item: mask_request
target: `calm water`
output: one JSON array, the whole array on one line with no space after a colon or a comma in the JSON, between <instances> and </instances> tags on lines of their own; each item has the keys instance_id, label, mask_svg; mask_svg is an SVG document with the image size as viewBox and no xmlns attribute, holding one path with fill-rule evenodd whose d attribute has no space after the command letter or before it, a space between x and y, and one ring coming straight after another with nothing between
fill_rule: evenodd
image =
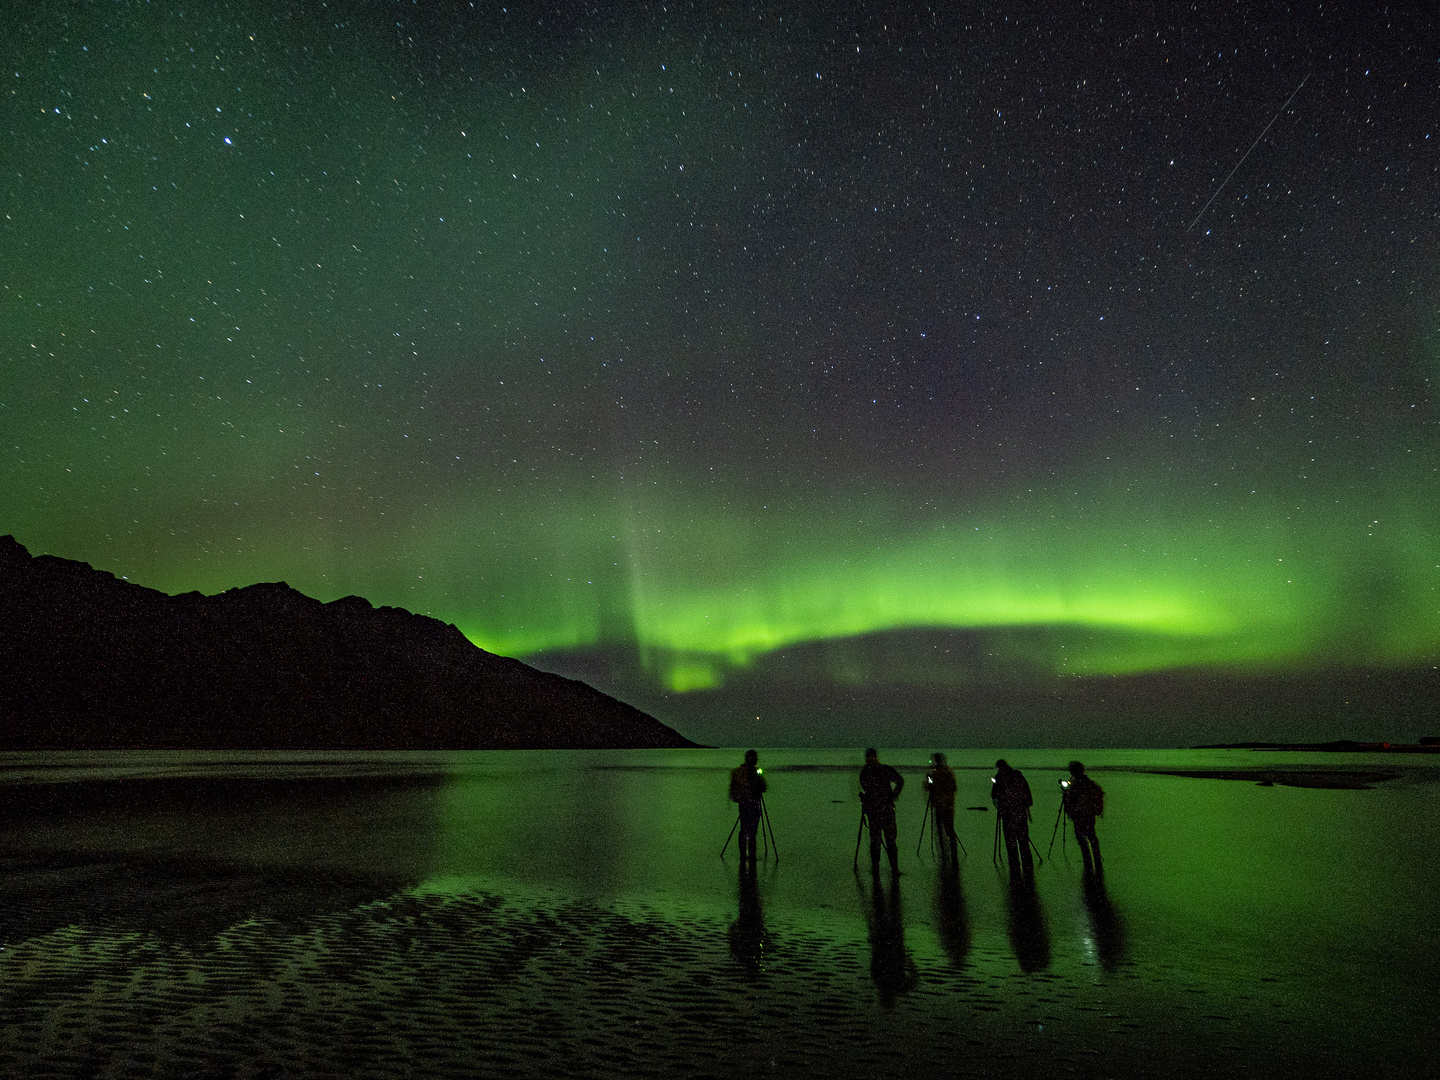
<instances>
[{"instance_id":1,"label":"calm water","mask_svg":"<svg viewBox=\"0 0 1440 1080\"><path fill-rule=\"evenodd\" d=\"M423 1074L556 1071L595 1075L673 1053L651 1071L692 1073L684 1043L712 1036L729 1072L899 1073L920 1064L1021 1075L1043 1065L1066 1074L1415 1074L1436 1034L1440 982L1440 761L1429 757L1146 751L956 751L958 833L968 852L955 878L941 873L920 835L924 750L883 752L908 778L899 806L902 877L895 888L855 875L858 752L761 751L779 857L763 866L753 894L739 888L734 847L718 858L735 815L725 785L738 751L693 751L346 755L60 754L1 756L0 994L14 1023L0 1042L0 1067L46 1074L324 1075L331 1066L304 1050L325 1040ZM1049 853L1065 761L1079 755L1106 790L1104 890L1083 888L1074 838L1056 839L1031 898L1013 892L992 861L995 815L984 808L997 755L1026 772L1036 799L1031 837ZM1261 769L1378 774L1367 791L1174 776L1153 771ZM396 986L432 977L473 940L493 975L482 990L450 980L423 995L426 1018L403 1016L423 1004ZM124 1019L136 1009L218 1033L197 1059ZM424 1042L436 1023L474 1034L477 1058ZM394 1036L357 1050L345 1010ZM522 1017L545 1015L547 1037L529 1034ZM306 969L304 957L319 950L331 967ZM242 971L223 958L262 955ZM252 1033L262 1013L274 1035Z\"/></svg>"}]
</instances>

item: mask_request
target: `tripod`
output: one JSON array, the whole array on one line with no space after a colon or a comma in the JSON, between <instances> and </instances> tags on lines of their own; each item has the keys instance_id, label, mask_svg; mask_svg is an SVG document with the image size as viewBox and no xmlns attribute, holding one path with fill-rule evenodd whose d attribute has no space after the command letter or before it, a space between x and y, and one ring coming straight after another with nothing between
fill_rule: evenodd
<instances>
[{"instance_id":1,"label":"tripod","mask_svg":"<svg viewBox=\"0 0 1440 1080\"><path fill-rule=\"evenodd\" d=\"M926 824L929 820L930 829L931 849L933 855L935 851L936 835L935 816L933 810L933 796L927 798L925 814L922 818L922 822L919 839L917 841L917 856L919 855L921 845L924 839ZM968 858L968 850L956 835L954 839L959 848L960 852Z\"/></svg>"},{"instance_id":2,"label":"tripod","mask_svg":"<svg viewBox=\"0 0 1440 1080\"><path fill-rule=\"evenodd\" d=\"M997 809L994 839L994 844L992 852L992 863L998 867L1001 842L1001 817ZM1039 851L1033 840L1029 838L1027 828L1026 840L1039 865L1043 866L1044 858Z\"/></svg>"},{"instance_id":3,"label":"tripod","mask_svg":"<svg viewBox=\"0 0 1440 1080\"><path fill-rule=\"evenodd\" d=\"M1062 789L1062 797L1060 805L1058 809L1055 826L1052 830L1052 837L1047 854L1053 853L1053 846L1056 832L1059 830L1065 809L1066 799L1066 794ZM1062 848L1062 856L1064 855L1065 849L1065 834L1061 832Z\"/></svg>"},{"instance_id":4,"label":"tripod","mask_svg":"<svg viewBox=\"0 0 1440 1080\"><path fill-rule=\"evenodd\" d=\"M760 801L761 813L760 832L764 840L764 857L767 861L772 847L775 853L775 861L778 867L779 858L778 851L778 843L775 839L767 806L762 795ZM741 821L738 815L736 821L732 826L719 857L723 860L729 845ZM857 842L857 861L858 859L858 840Z\"/></svg>"},{"instance_id":5,"label":"tripod","mask_svg":"<svg viewBox=\"0 0 1440 1080\"><path fill-rule=\"evenodd\" d=\"M719 857L723 860L728 846L736 831L740 822L738 815L736 821L732 826L725 843Z\"/></svg>"},{"instance_id":6,"label":"tripod","mask_svg":"<svg viewBox=\"0 0 1440 1080\"><path fill-rule=\"evenodd\" d=\"M769 849L773 848L775 855L775 862L777 866L779 861L778 846L773 831L767 805L762 794L760 799L763 830L768 833L768 844L766 854L768 859Z\"/></svg>"}]
</instances>

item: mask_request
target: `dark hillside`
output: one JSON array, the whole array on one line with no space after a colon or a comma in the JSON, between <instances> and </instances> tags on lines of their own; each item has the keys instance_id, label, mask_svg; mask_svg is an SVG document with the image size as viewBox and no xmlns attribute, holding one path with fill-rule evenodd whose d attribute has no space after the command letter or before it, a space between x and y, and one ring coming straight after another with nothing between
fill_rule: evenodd
<instances>
[{"instance_id":1,"label":"dark hillside","mask_svg":"<svg viewBox=\"0 0 1440 1080\"><path fill-rule=\"evenodd\" d=\"M694 745L658 720L581 682L551 675L474 647L453 625L351 596L325 605L280 583L254 585L207 597L195 592L173 597L70 560L31 555L12 536L0 537L0 748L146 748L423 749L676 747Z\"/></svg>"}]
</instances>

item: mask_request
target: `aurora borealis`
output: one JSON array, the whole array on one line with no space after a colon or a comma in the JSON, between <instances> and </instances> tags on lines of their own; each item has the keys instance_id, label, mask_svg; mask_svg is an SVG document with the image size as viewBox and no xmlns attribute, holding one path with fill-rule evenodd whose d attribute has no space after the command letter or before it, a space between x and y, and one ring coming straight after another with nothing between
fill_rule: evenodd
<instances>
[{"instance_id":1,"label":"aurora borealis","mask_svg":"<svg viewBox=\"0 0 1440 1080\"><path fill-rule=\"evenodd\" d=\"M1440 661L1440 123L1440 38L1434 19L1300 6L1274 18L1239 4L1170 12L1151 5L894 6L331 3L120 3L23 5L0 29L0 453L0 534L173 593L280 580L325 601L353 593L455 622L477 645L581 676L704 739L761 736L726 719L767 709L764 670L818 683L922 688L1085 675L1431 669ZM911 648L917 634L973 649L966 657ZM792 715L785 732L826 732L830 717Z\"/></svg>"}]
</instances>

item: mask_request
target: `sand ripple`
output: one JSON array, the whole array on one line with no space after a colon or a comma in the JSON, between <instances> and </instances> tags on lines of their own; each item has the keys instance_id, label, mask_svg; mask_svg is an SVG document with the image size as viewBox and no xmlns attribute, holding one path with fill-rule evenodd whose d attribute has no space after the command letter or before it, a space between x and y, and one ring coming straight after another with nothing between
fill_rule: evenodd
<instances>
[{"instance_id":1,"label":"sand ripple","mask_svg":"<svg viewBox=\"0 0 1440 1080\"><path fill-rule=\"evenodd\" d=\"M1111 1075L1227 1076L1251 1072L1259 1027L1266 1032L1269 1073L1282 1075L1305 1060L1303 1046L1288 1057L1273 1015L1234 1019L1199 999L1190 1004L1143 1007L1147 974L1130 964L1087 970L1087 981L1055 975L1034 954L1017 957L1003 930L928 956L912 956L901 926L886 928L884 897L857 936L825 934L740 910L733 919L668 915L564 897L518 900L484 892L432 896L401 887L376 895L373 883L290 883L301 898L272 882L232 875L218 882L159 874L126 905L117 899L130 870L113 867L29 868L52 883L50 907L5 914L6 947L0 954L0 1074L27 1077L346 1077L649 1077L826 1076L847 1077Z\"/></svg>"}]
</instances>

